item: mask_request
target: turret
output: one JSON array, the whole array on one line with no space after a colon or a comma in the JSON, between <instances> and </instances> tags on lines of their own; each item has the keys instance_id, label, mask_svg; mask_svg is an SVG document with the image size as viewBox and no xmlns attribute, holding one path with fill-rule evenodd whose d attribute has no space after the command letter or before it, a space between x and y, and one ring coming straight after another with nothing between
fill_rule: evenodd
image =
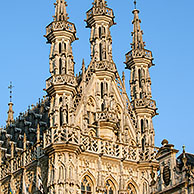
<instances>
[{"instance_id":1,"label":"turret","mask_svg":"<svg viewBox=\"0 0 194 194\"><path fill-rule=\"evenodd\" d=\"M102 0L94 0L93 5L91 9L87 11L87 18L86 20L88 29L89 28L91 28L91 35L90 39L91 47L91 57L92 61L98 61L96 62L103 61L107 61L112 62L112 39L110 31L110 27L115 24L114 23L114 15L113 10L107 7L107 5L106 1Z\"/></svg>"},{"instance_id":2,"label":"turret","mask_svg":"<svg viewBox=\"0 0 194 194\"><path fill-rule=\"evenodd\" d=\"M74 73L74 61L71 44L76 40L76 29L74 24L68 21L69 19L66 10L67 5L65 0L57 0L55 4L55 12L54 21L46 27L46 34L45 36L51 45L50 56L49 55L50 63L50 70L51 76L46 82L46 90L51 99L51 106L49 115L50 117L50 127L61 127L65 124L69 124L69 107L68 105L76 91L75 89L76 83L76 79Z\"/></svg>"},{"instance_id":3,"label":"turret","mask_svg":"<svg viewBox=\"0 0 194 194\"><path fill-rule=\"evenodd\" d=\"M130 85L131 89L131 97L133 106L138 118L137 137L138 144L142 147L143 153L146 149L146 147L154 147L154 130L153 126L152 119L156 114L156 104L154 100L152 100L151 85L151 80L149 72L149 68L153 66L152 52L146 49L145 48L145 44L143 40L143 32L140 26L141 21L139 18L139 10L137 10L135 5L135 8L132 13L134 14L134 18L132 23L133 25L133 31L132 33L133 41L131 45L132 50L126 54L126 69L132 70L131 71Z\"/></svg>"}]
</instances>

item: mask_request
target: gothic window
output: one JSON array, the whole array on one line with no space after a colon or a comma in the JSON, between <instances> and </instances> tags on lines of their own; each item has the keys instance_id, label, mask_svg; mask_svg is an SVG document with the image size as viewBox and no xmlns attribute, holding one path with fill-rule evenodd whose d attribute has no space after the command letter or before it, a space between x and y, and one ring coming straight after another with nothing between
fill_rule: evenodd
<instances>
[{"instance_id":1,"label":"gothic window","mask_svg":"<svg viewBox=\"0 0 194 194\"><path fill-rule=\"evenodd\" d=\"M81 194L92 194L92 191L93 187L91 179L87 176L85 176L81 183Z\"/></svg>"},{"instance_id":2,"label":"gothic window","mask_svg":"<svg viewBox=\"0 0 194 194\"><path fill-rule=\"evenodd\" d=\"M138 72L139 84L140 89L141 87L141 70L139 68Z\"/></svg>"},{"instance_id":3,"label":"gothic window","mask_svg":"<svg viewBox=\"0 0 194 194\"><path fill-rule=\"evenodd\" d=\"M63 52L62 51L62 46L60 42L59 44L59 53Z\"/></svg>"},{"instance_id":4,"label":"gothic window","mask_svg":"<svg viewBox=\"0 0 194 194\"><path fill-rule=\"evenodd\" d=\"M63 113L62 108L61 106L59 112L60 126L64 125L63 124Z\"/></svg>"},{"instance_id":5,"label":"gothic window","mask_svg":"<svg viewBox=\"0 0 194 194\"><path fill-rule=\"evenodd\" d=\"M108 83L106 83L106 92L108 92Z\"/></svg>"},{"instance_id":6,"label":"gothic window","mask_svg":"<svg viewBox=\"0 0 194 194\"><path fill-rule=\"evenodd\" d=\"M142 142L142 151L146 150L145 149L145 139L143 137Z\"/></svg>"},{"instance_id":7,"label":"gothic window","mask_svg":"<svg viewBox=\"0 0 194 194\"><path fill-rule=\"evenodd\" d=\"M64 43L64 49L66 52L66 43Z\"/></svg>"},{"instance_id":8,"label":"gothic window","mask_svg":"<svg viewBox=\"0 0 194 194\"><path fill-rule=\"evenodd\" d=\"M70 165L69 170L69 178L72 179L73 179L73 169Z\"/></svg>"},{"instance_id":9,"label":"gothic window","mask_svg":"<svg viewBox=\"0 0 194 194\"><path fill-rule=\"evenodd\" d=\"M100 59L101 62L102 60L102 44L100 42L99 47Z\"/></svg>"},{"instance_id":10,"label":"gothic window","mask_svg":"<svg viewBox=\"0 0 194 194\"><path fill-rule=\"evenodd\" d=\"M69 116L68 105L66 105L66 122L68 125L69 121Z\"/></svg>"},{"instance_id":11,"label":"gothic window","mask_svg":"<svg viewBox=\"0 0 194 194\"><path fill-rule=\"evenodd\" d=\"M140 99L142 99L142 92L140 92Z\"/></svg>"},{"instance_id":12,"label":"gothic window","mask_svg":"<svg viewBox=\"0 0 194 194\"><path fill-rule=\"evenodd\" d=\"M129 183L131 184L128 184L127 189L127 194L137 194L136 190L133 184Z\"/></svg>"},{"instance_id":13,"label":"gothic window","mask_svg":"<svg viewBox=\"0 0 194 194\"><path fill-rule=\"evenodd\" d=\"M65 59L65 75L67 72L67 61Z\"/></svg>"},{"instance_id":14,"label":"gothic window","mask_svg":"<svg viewBox=\"0 0 194 194\"><path fill-rule=\"evenodd\" d=\"M115 191L113 182L111 180L107 180L106 183L105 187L106 189L104 193L105 194L115 194Z\"/></svg>"},{"instance_id":15,"label":"gothic window","mask_svg":"<svg viewBox=\"0 0 194 194\"><path fill-rule=\"evenodd\" d=\"M61 166L59 168L59 180L64 180L64 168L65 167Z\"/></svg>"},{"instance_id":16,"label":"gothic window","mask_svg":"<svg viewBox=\"0 0 194 194\"><path fill-rule=\"evenodd\" d=\"M103 28L99 27L99 38L101 38L102 34L102 29Z\"/></svg>"},{"instance_id":17,"label":"gothic window","mask_svg":"<svg viewBox=\"0 0 194 194\"><path fill-rule=\"evenodd\" d=\"M59 103L62 103L62 97L59 98Z\"/></svg>"},{"instance_id":18,"label":"gothic window","mask_svg":"<svg viewBox=\"0 0 194 194\"><path fill-rule=\"evenodd\" d=\"M104 111L105 107L103 102L101 105L101 110Z\"/></svg>"},{"instance_id":19,"label":"gothic window","mask_svg":"<svg viewBox=\"0 0 194 194\"><path fill-rule=\"evenodd\" d=\"M143 135L144 131L144 121L145 120L141 119L141 132Z\"/></svg>"},{"instance_id":20,"label":"gothic window","mask_svg":"<svg viewBox=\"0 0 194 194\"><path fill-rule=\"evenodd\" d=\"M101 81L101 97L103 100L104 92L104 85Z\"/></svg>"},{"instance_id":21,"label":"gothic window","mask_svg":"<svg viewBox=\"0 0 194 194\"><path fill-rule=\"evenodd\" d=\"M106 30L105 27L102 27L103 33L104 36L106 34Z\"/></svg>"},{"instance_id":22,"label":"gothic window","mask_svg":"<svg viewBox=\"0 0 194 194\"><path fill-rule=\"evenodd\" d=\"M62 74L62 59L60 57L59 62L59 74Z\"/></svg>"}]
</instances>

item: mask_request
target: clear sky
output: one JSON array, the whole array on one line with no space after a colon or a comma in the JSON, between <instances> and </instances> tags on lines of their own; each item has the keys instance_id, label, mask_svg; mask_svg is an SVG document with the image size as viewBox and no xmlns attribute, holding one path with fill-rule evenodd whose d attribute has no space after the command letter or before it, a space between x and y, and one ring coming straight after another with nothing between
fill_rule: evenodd
<instances>
[{"instance_id":1,"label":"clear sky","mask_svg":"<svg viewBox=\"0 0 194 194\"><path fill-rule=\"evenodd\" d=\"M188 152L194 152L194 127L193 123L194 119L194 56L194 35L193 37L194 29L193 17L194 1L190 0L185 1L179 0L138 0L137 8L140 9L141 26L144 32L144 40L146 43L146 48L153 51L155 67L151 67L152 90L153 98L157 103L158 111L160 115L154 118L154 124L156 135L156 146L160 146L161 141L165 138L169 140L177 149L181 150L184 143ZM15 1L1 1L0 12L1 23L0 30L0 65L1 69L0 84L0 125L4 125L7 118L7 114L9 98L8 84L13 80L14 88L13 100L14 104L15 118L21 112L25 111L29 105L34 104L44 95L45 81L49 76L49 63L48 59L50 46L46 44L46 41L44 37L46 25L50 23L54 14L54 0L35 0L31 1L21 0ZM129 51L130 47L132 26L131 22L133 18L131 11L133 10L133 0L108 0L108 6L114 10L116 25L112 27L113 47L113 52L114 60L117 65L120 75L124 69L125 53ZM88 65L90 58L90 46L89 41L90 29L85 28L86 11L91 7L92 0L67 0L70 21L76 23L78 40L73 45L73 52L76 64L76 74L81 68L81 63L83 57ZM129 71L126 70L126 85L129 94Z\"/></svg>"}]
</instances>

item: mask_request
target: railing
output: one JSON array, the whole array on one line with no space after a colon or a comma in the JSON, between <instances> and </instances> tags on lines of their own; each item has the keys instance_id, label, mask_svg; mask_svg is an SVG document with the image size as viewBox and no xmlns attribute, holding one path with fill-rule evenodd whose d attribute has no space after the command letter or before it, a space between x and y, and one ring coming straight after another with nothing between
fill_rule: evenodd
<instances>
[{"instance_id":1,"label":"railing","mask_svg":"<svg viewBox=\"0 0 194 194\"><path fill-rule=\"evenodd\" d=\"M97 120L100 121L107 121L118 122L118 120L116 114L114 112L106 111L107 112L104 111L102 112L97 112Z\"/></svg>"},{"instance_id":2,"label":"railing","mask_svg":"<svg viewBox=\"0 0 194 194\"><path fill-rule=\"evenodd\" d=\"M133 102L134 109L135 108L145 108L143 107L149 108L155 110L156 108L156 102L154 100L143 98L145 99L135 99Z\"/></svg>"},{"instance_id":3,"label":"railing","mask_svg":"<svg viewBox=\"0 0 194 194\"><path fill-rule=\"evenodd\" d=\"M81 131L75 128L69 127L67 126L63 129L51 128L46 131L44 135L45 143L44 147L46 148L50 145L54 143L61 143L78 145L81 148L82 152L89 152L94 154L98 154L110 157L118 158L127 160L132 161L148 161L153 160L155 159L156 151L152 148L146 148L145 146L145 151L143 151L141 147L129 145L117 142L102 140L101 138L89 137L91 136L81 134Z\"/></svg>"},{"instance_id":4,"label":"railing","mask_svg":"<svg viewBox=\"0 0 194 194\"><path fill-rule=\"evenodd\" d=\"M108 70L115 71L116 70L115 65L114 63L106 61L99 61L101 62L96 62L95 64L95 68L94 66L95 70Z\"/></svg>"},{"instance_id":5,"label":"railing","mask_svg":"<svg viewBox=\"0 0 194 194\"><path fill-rule=\"evenodd\" d=\"M132 50L126 54L126 62L127 62L133 59L134 58L139 58L143 57L151 60L153 59L152 56L152 52L148 50L144 49L140 50Z\"/></svg>"},{"instance_id":6,"label":"railing","mask_svg":"<svg viewBox=\"0 0 194 194\"><path fill-rule=\"evenodd\" d=\"M76 85L76 78L74 76L68 75L55 75L53 76L48 79L47 78L46 85L46 89L50 88L52 85L62 85L66 84L74 86Z\"/></svg>"},{"instance_id":7,"label":"railing","mask_svg":"<svg viewBox=\"0 0 194 194\"><path fill-rule=\"evenodd\" d=\"M74 33L76 33L75 25L73 23L66 21L55 21L53 22L46 27L46 36L48 36L51 32L56 31L64 30Z\"/></svg>"},{"instance_id":8,"label":"railing","mask_svg":"<svg viewBox=\"0 0 194 194\"><path fill-rule=\"evenodd\" d=\"M80 144L80 131L78 129L67 126L65 126L58 129L57 127L52 127L46 130L44 134L44 148L48 147L50 144L57 143L65 143Z\"/></svg>"},{"instance_id":9,"label":"railing","mask_svg":"<svg viewBox=\"0 0 194 194\"><path fill-rule=\"evenodd\" d=\"M91 18L92 16L99 15L105 15L110 17L114 17L113 10L109 8L105 7L100 8L102 7L94 7L90 9L87 13L87 20Z\"/></svg>"}]
</instances>

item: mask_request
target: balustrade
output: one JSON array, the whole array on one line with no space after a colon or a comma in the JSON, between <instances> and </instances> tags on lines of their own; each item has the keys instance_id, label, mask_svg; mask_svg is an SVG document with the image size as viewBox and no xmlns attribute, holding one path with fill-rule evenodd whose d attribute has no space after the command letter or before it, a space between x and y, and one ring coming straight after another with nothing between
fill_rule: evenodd
<instances>
[{"instance_id":1,"label":"balustrade","mask_svg":"<svg viewBox=\"0 0 194 194\"><path fill-rule=\"evenodd\" d=\"M144 107L152 109L156 109L156 105L155 101L150 99L145 98L143 99L135 99L133 102L134 109L135 108L144 108Z\"/></svg>"},{"instance_id":2,"label":"balustrade","mask_svg":"<svg viewBox=\"0 0 194 194\"><path fill-rule=\"evenodd\" d=\"M53 22L46 27L46 36L48 36L51 32L56 31L64 30L69 31L73 33L76 33L75 25L73 23L66 21L55 21L57 22Z\"/></svg>"},{"instance_id":3,"label":"balustrade","mask_svg":"<svg viewBox=\"0 0 194 194\"><path fill-rule=\"evenodd\" d=\"M126 62L127 62L133 59L134 58L142 58L142 57L152 60L153 59L152 56L152 52L148 50L144 49L140 50L132 50L126 54Z\"/></svg>"},{"instance_id":4,"label":"balustrade","mask_svg":"<svg viewBox=\"0 0 194 194\"><path fill-rule=\"evenodd\" d=\"M64 74L66 75L55 75L51 77L48 79L47 78L46 85L46 89L50 88L52 85L62 85L66 84L74 86L76 85L76 78L74 76L68 75Z\"/></svg>"},{"instance_id":5,"label":"balustrade","mask_svg":"<svg viewBox=\"0 0 194 194\"><path fill-rule=\"evenodd\" d=\"M109 8L105 7L101 8L102 7L94 7L90 9L87 13L87 20L91 18L92 16L101 15L102 15L102 14L110 17L114 17L113 10Z\"/></svg>"}]
</instances>

